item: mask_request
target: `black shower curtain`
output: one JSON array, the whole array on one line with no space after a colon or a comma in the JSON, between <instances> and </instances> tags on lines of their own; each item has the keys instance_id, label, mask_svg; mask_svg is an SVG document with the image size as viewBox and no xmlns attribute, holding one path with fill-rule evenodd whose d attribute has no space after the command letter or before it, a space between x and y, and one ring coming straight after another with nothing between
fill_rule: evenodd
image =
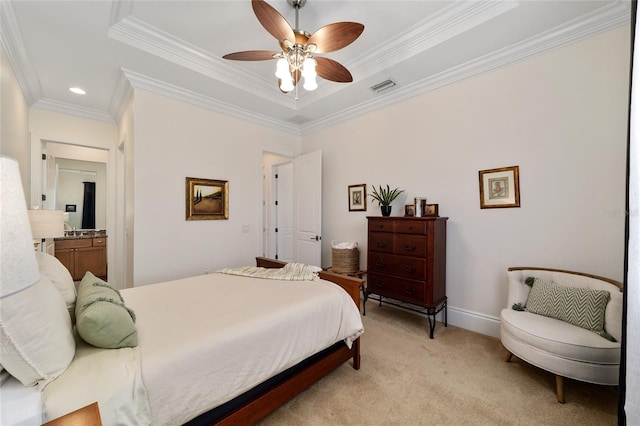
<instances>
[{"instance_id":1,"label":"black shower curtain","mask_svg":"<svg viewBox=\"0 0 640 426\"><path fill-rule=\"evenodd\" d=\"M84 186L83 212L82 217L82 229L95 229L95 182L83 182Z\"/></svg>"}]
</instances>

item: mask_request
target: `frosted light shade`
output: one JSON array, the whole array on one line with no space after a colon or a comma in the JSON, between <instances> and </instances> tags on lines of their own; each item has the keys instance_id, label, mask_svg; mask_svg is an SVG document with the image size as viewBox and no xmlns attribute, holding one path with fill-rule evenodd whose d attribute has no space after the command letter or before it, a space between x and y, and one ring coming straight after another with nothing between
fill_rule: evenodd
<instances>
[{"instance_id":1,"label":"frosted light shade","mask_svg":"<svg viewBox=\"0 0 640 426\"><path fill-rule=\"evenodd\" d=\"M316 67L316 61L311 58L306 58L303 64L302 75L304 78L305 82L303 87L307 90L311 91L315 90L318 86L317 85L316 78L317 74L315 69Z\"/></svg>"},{"instance_id":2,"label":"frosted light shade","mask_svg":"<svg viewBox=\"0 0 640 426\"><path fill-rule=\"evenodd\" d=\"M39 270L36 258L23 189L17 161L7 157L0 157L0 299L9 296L35 284L40 278Z\"/></svg>"},{"instance_id":3,"label":"frosted light shade","mask_svg":"<svg viewBox=\"0 0 640 426\"><path fill-rule=\"evenodd\" d=\"M290 76L289 65L288 61L284 58L280 58L277 62L277 67L276 71L275 76L282 80L283 80L289 76Z\"/></svg>"},{"instance_id":4,"label":"frosted light shade","mask_svg":"<svg viewBox=\"0 0 640 426\"><path fill-rule=\"evenodd\" d=\"M291 77L290 73L289 75L284 77L280 79L280 89L284 92L289 92L293 90L294 88L292 75Z\"/></svg>"},{"instance_id":5,"label":"frosted light shade","mask_svg":"<svg viewBox=\"0 0 640 426\"><path fill-rule=\"evenodd\" d=\"M55 238L64 236L64 212L59 210L53 210L36 209L30 210L28 212L33 238L38 239Z\"/></svg>"}]
</instances>

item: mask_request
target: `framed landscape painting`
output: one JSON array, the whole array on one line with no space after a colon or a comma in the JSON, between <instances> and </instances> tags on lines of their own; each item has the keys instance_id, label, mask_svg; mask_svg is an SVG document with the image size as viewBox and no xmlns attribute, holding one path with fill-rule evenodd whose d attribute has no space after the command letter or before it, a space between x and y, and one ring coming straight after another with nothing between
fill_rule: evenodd
<instances>
[{"instance_id":1,"label":"framed landscape painting","mask_svg":"<svg viewBox=\"0 0 640 426\"><path fill-rule=\"evenodd\" d=\"M228 181L220 180L215 180L187 177L186 180L186 220L205 220L228 219L229 215L229 204Z\"/></svg>"}]
</instances>

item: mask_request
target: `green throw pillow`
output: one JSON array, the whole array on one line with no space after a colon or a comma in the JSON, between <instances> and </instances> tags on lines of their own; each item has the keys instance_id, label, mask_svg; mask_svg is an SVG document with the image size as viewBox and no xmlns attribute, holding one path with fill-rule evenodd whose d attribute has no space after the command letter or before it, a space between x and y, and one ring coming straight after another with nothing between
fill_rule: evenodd
<instances>
[{"instance_id":1,"label":"green throw pillow","mask_svg":"<svg viewBox=\"0 0 640 426\"><path fill-rule=\"evenodd\" d=\"M526 304L526 311L558 319L592 331L609 340L614 341L616 340L604 331L605 312L607 304L610 298L610 292L603 290L596 290L578 287L567 287L558 285L553 282L535 278Z\"/></svg>"},{"instance_id":2,"label":"green throw pillow","mask_svg":"<svg viewBox=\"0 0 640 426\"><path fill-rule=\"evenodd\" d=\"M104 281L87 272L79 285L76 303L76 326L78 333L83 340L96 347L107 348L134 347L138 345L138 338L135 323L135 313L124 305L124 301L119 291L111 287Z\"/></svg>"}]
</instances>

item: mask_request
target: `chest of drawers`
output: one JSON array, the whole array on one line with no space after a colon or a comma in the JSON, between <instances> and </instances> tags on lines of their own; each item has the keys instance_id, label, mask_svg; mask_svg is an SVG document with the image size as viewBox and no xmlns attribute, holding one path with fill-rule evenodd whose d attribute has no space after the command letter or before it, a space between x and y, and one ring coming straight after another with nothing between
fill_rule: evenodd
<instances>
[{"instance_id":1,"label":"chest of drawers","mask_svg":"<svg viewBox=\"0 0 640 426\"><path fill-rule=\"evenodd\" d=\"M366 288L364 302L372 296L382 304L383 299L390 304L394 301L403 302L403 307L413 310L408 304L423 308L417 312L426 313L430 323L430 337L432 338L435 325L435 315L443 309L446 327L446 223L447 217L368 217L367 287ZM392 299L391 303L386 299Z\"/></svg>"}]
</instances>

